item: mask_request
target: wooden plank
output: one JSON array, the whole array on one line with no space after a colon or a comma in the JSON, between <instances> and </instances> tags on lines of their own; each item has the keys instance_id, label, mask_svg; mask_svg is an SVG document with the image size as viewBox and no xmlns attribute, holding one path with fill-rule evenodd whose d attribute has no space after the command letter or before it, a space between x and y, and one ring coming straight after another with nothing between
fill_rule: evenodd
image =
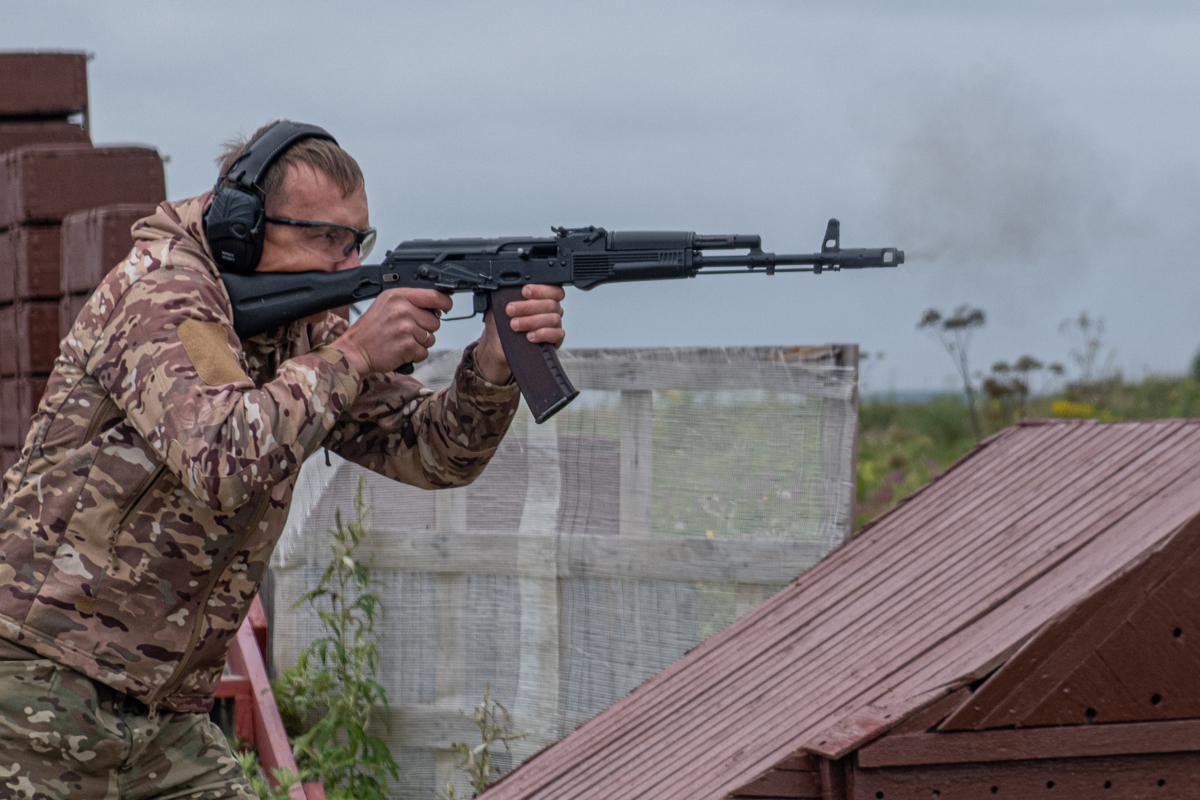
<instances>
[{"instance_id":1,"label":"wooden plank","mask_svg":"<svg viewBox=\"0 0 1200 800\"><path fill-rule=\"evenodd\" d=\"M819 762L819 772L821 787L821 800L847 800L846 782L845 778L847 767L847 762L839 760L831 760L822 758Z\"/></svg>"},{"instance_id":2,"label":"wooden plank","mask_svg":"<svg viewBox=\"0 0 1200 800\"><path fill-rule=\"evenodd\" d=\"M234 712L235 734L252 746L256 745L254 722L253 695L251 684L248 678L243 676L225 675L221 679L215 694L216 698L232 698L234 702Z\"/></svg>"},{"instance_id":3,"label":"wooden plank","mask_svg":"<svg viewBox=\"0 0 1200 800\"><path fill-rule=\"evenodd\" d=\"M462 702L466 692L466 652L464 639L462 599L467 576L439 573L435 578L434 624L436 640L435 680L435 703L444 706L456 706L459 713L472 707ZM445 749L434 752L435 786L443 787L461 774L456 754ZM459 741L473 741L468 737Z\"/></svg>"},{"instance_id":4,"label":"wooden plank","mask_svg":"<svg viewBox=\"0 0 1200 800\"><path fill-rule=\"evenodd\" d=\"M1116 800L1194 800L1200 781L1200 756L1188 753L1113 757L1008 762L881 769L855 768L853 775L853 800L928 800L940 797L950 800L994 800L998 798L1024 798L1047 797Z\"/></svg>"},{"instance_id":5,"label":"wooden plank","mask_svg":"<svg viewBox=\"0 0 1200 800\"><path fill-rule=\"evenodd\" d=\"M1038 706L1025 716L1023 723L1028 726L1057 725L1081 725L1089 721L1089 717L1100 722L1145 719L1139 702L1133 698L1100 657L1094 653L1089 656L1052 692ZM1094 711L1104 709L1104 718L1087 714L1089 709Z\"/></svg>"},{"instance_id":6,"label":"wooden plank","mask_svg":"<svg viewBox=\"0 0 1200 800\"><path fill-rule=\"evenodd\" d=\"M850 402L854 388L844 380L851 367L840 365L838 361L847 345L826 345L814 347L647 348L609 349L563 349L558 352L560 362L575 386L581 390L617 391L634 390L648 391L670 389L685 391L744 391L751 388L772 391L798 391L802 385L804 394ZM414 377L433 388L449 384L462 352L436 352L418 368Z\"/></svg>"},{"instance_id":7,"label":"wooden plank","mask_svg":"<svg viewBox=\"0 0 1200 800\"><path fill-rule=\"evenodd\" d=\"M448 752L456 742L469 742L473 745L479 743L479 732L474 720L462 709L471 709L479 704L482 698L446 697L435 703L398 707L375 706L372 712L370 732L381 737L389 737L388 742L396 747ZM537 723L536 719L523 713L513 713L512 729L528 731ZM504 752L504 745L496 745L497 752Z\"/></svg>"},{"instance_id":8,"label":"wooden plank","mask_svg":"<svg viewBox=\"0 0 1200 800\"><path fill-rule=\"evenodd\" d=\"M915 714L892 730L892 735L916 733L923 733L939 723L969 698L972 693L969 687L963 687Z\"/></svg>"},{"instance_id":9,"label":"wooden plank","mask_svg":"<svg viewBox=\"0 0 1200 800\"><path fill-rule=\"evenodd\" d=\"M1050 625L982 686L973 698L941 726L943 730L977 729L1036 724L1079 724L1089 719L1099 722L1132 721L1158 718L1148 701L1157 689L1146 692L1142 703L1119 688L1109 691L1095 681L1099 675L1120 682L1102 656L1083 667L1084 663L1109 640L1109 652L1127 650L1138 663L1125 669L1127 673L1146 670L1157 674L1156 658L1147 658L1147 651L1133 642L1120 643L1125 620L1148 604L1148 591L1160 591L1173 570L1185 586L1192 581L1200 561L1200 520L1195 520L1178 533L1165 549ZM1186 665L1174 683L1186 694L1185 686L1199 678L1200 674L1189 675ZM1161 635L1173 645L1188 645L1170 636L1177 624L1170 622ZM1192 604L1183 603L1179 613L1194 617ZM1101 702L1103 696L1123 699L1119 704ZM1082 670L1074 687L1070 686L1072 672ZM1142 624L1154 625L1159 612L1149 612L1152 618ZM1198 716L1183 709L1175 717ZM1055 711L1037 708L1050 702ZM1185 663L1191 659L1185 654L1177 654ZM1166 718L1170 710L1163 708L1161 718Z\"/></svg>"},{"instance_id":10,"label":"wooden plank","mask_svg":"<svg viewBox=\"0 0 1200 800\"><path fill-rule=\"evenodd\" d=\"M817 759L806 752L800 751L782 760L775 765L774 769L785 770L791 770L815 772L819 769Z\"/></svg>"},{"instance_id":11,"label":"wooden plank","mask_svg":"<svg viewBox=\"0 0 1200 800\"><path fill-rule=\"evenodd\" d=\"M650 535L653 489L653 392L646 390L622 390L620 397L620 427L619 534L624 537L645 537Z\"/></svg>"},{"instance_id":12,"label":"wooden plank","mask_svg":"<svg viewBox=\"0 0 1200 800\"><path fill-rule=\"evenodd\" d=\"M1180 532L1159 556L1128 572L1047 626L1002 668L989 678L966 704L942 724L942 730L959 730L1009 726L1021 723L1043 698L1050 694L1072 669L1092 652L1117 628L1128 613L1144 603L1146 587L1156 585L1187 557L1187 552L1195 548L1194 533L1186 529Z\"/></svg>"},{"instance_id":13,"label":"wooden plank","mask_svg":"<svg viewBox=\"0 0 1200 800\"><path fill-rule=\"evenodd\" d=\"M853 369L854 379L854 389L851 401L852 409L848 422L852 444L850 449L849 472L845 479L848 483L848 491L845 497L845 526L843 534L843 541L850 541L853 537L856 523L855 506L857 487L857 462L859 450L859 427L858 423L860 406L859 377L860 358L859 345L854 344L842 346L838 360L839 365Z\"/></svg>"},{"instance_id":14,"label":"wooden plank","mask_svg":"<svg viewBox=\"0 0 1200 800\"><path fill-rule=\"evenodd\" d=\"M275 770L282 769L298 772L292 751L271 689L264 662L251 624L243 622L229 646L228 655L229 668L236 674L245 677L250 681L252 693L251 697L254 721L254 739L260 763L272 786L278 785L273 775ZM305 800L305 789L299 784L295 784L290 791L290 797L294 800Z\"/></svg>"},{"instance_id":15,"label":"wooden plank","mask_svg":"<svg viewBox=\"0 0 1200 800\"><path fill-rule=\"evenodd\" d=\"M658 536L642 539L586 534L571 535L560 549L543 540L554 537L506 532L471 532L451 535L433 531L399 531L375 528L363 546L364 552L375 557L378 572L478 574L520 576L531 562L522 562L517 556L531 547L547 546L546 558L558 577L584 577L676 581L707 581L776 586L792 580L796 575L819 561L826 551L819 543L775 541L764 539L732 540L682 536ZM537 560L540 575L544 561Z\"/></svg>"},{"instance_id":16,"label":"wooden plank","mask_svg":"<svg viewBox=\"0 0 1200 800\"><path fill-rule=\"evenodd\" d=\"M268 652L268 626L267 617L260 596L256 594L244 624L249 624L254 632L259 648L259 652L265 657Z\"/></svg>"},{"instance_id":17,"label":"wooden plank","mask_svg":"<svg viewBox=\"0 0 1200 800\"><path fill-rule=\"evenodd\" d=\"M1084 725L1056 727L946 733L924 733L886 736L858 750L858 764L864 768L932 764L1003 761L1138 754L1200 751L1200 719L1156 722Z\"/></svg>"},{"instance_id":18,"label":"wooden plank","mask_svg":"<svg viewBox=\"0 0 1200 800\"><path fill-rule=\"evenodd\" d=\"M1200 717L1200 634L1200 606L1188 601L1183 587L1200 579L1200 552L1190 559L1191 563L1178 569L1163 583L1156 587L1144 604L1131 610L1126 621L1097 649L1097 654L1139 705L1141 720Z\"/></svg>"},{"instance_id":19,"label":"wooden plank","mask_svg":"<svg viewBox=\"0 0 1200 800\"><path fill-rule=\"evenodd\" d=\"M774 769L732 793L731 797L776 798L821 798L821 781L819 773L810 771L784 770Z\"/></svg>"}]
</instances>

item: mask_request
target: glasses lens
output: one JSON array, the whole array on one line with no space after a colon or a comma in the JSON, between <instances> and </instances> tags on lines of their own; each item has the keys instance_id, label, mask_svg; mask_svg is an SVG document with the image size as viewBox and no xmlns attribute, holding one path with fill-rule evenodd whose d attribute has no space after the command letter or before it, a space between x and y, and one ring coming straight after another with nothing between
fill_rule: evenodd
<instances>
[{"instance_id":1,"label":"glasses lens","mask_svg":"<svg viewBox=\"0 0 1200 800\"><path fill-rule=\"evenodd\" d=\"M375 228L370 228L362 232L362 237L359 246L359 255L360 259L365 260L370 254L375 244L377 235Z\"/></svg>"},{"instance_id":2,"label":"glasses lens","mask_svg":"<svg viewBox=\"0 0 1200 800\"><path fill-rule=\"evenodd\" d=\"M308 249L321 253L332 261L339 261L343 256L343 251L353 247L354 233L348 229L332 226L319 226L307 229L306 234L303 238Z\"/></svg>"}]
</instances>

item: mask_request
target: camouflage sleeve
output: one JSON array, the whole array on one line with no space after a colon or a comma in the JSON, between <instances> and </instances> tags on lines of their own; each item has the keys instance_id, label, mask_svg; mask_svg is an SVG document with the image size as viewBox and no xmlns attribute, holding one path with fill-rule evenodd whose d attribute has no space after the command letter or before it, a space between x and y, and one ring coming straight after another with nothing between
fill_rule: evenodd
<instances>
[{"instance_id":1,"label":"camouflage sleeve","mask_svg":"<svg viewBox=\"0 0 1200 800\"><path fill-rule=\"evenodd\" d=\"M233 510L298 470L304 459L319 447L340 416L357 398L361 381L343 353L327 345L281 363L274 379L257 389L244 370L240 345L227 314L227 298L214 278L184 269L163 267L138 277L119 297L103 296L117 285L106 282L88 306L98 333L85 354L88 368L165 465L199 499L215 510Z\"/></svg>"},{"instance_id":2,"label":"camouflage sleeve","mask_svg":"<svg viewBox=\"0 0 1200 800\"><path fill-rule=\"evenodd\" d=\"M397 374L374 374L364 379L361 394L342 415L325 444L338 454L390 478L422 488L442 488L466 485L475 479L487 465L516 414L521 395L514 382L500 387L487 381L475 369L474 344L467 347L451 385L434 393L410 377ZM323 337L313 337L316 342L345 330L342 322Z\"/></svg>"}]
</instances>

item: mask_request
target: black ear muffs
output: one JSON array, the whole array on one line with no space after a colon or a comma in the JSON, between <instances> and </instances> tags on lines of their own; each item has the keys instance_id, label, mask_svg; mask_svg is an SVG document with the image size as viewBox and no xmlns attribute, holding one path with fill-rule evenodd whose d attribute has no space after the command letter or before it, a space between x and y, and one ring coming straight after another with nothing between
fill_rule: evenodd
<instances>
[{"instance_id":1,"label":"black ear muffs","mask_svg":"<svg viewBox=\"0 0 1200 800\"><path fill-rule=\"evenodd\" d=\"M317 126L284 121L272 125L247 144L243 152L218 182L211 205L204 218L205 234L219 269L240 274L254 272L261 258L265 234L265 198L261 182L268 168L291 146L302 139L317 138L337 142L327 131ZM233 184L222 187L222 181Z\"/></svg>"}]
</instances>

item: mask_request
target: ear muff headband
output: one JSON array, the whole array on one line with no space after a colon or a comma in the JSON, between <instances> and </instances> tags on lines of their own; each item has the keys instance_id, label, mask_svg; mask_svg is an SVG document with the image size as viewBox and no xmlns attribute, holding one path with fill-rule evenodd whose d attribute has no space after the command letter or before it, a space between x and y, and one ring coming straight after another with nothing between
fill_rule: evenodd
<instances>
[{"instance_id":1,"label":"ear muff headband","mask_svg":"<svg viewBox=\"0 0 1200 800\"><path fill-rule=\"evenodd\" d=\"M248 143L243 152L222 177L214 190L213 201L204 219L205 233L219 269L242 274L254 271L261 257L265 233L265 197L261 182L267 170L287 149L302 139L317 138L337 142L328 132L317 126L280 120ZM234 185L221 187L223 180Z\"/></svg>"}]
</instances>

